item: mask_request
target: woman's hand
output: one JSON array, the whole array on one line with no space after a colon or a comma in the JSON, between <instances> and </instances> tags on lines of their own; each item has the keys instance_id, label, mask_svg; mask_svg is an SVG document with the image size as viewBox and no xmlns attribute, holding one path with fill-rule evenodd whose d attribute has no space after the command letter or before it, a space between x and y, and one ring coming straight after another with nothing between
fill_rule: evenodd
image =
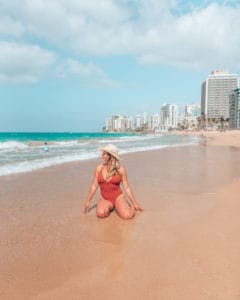
<instances>
[{"instance_id":1,"label":"woman's hand","mask_svg":"<svg viewBox=\"0 0 240 300\"><path fill-rule=\"evenodd\" d=\"M136 211L141 211L142 213L143 210L141 206L139 204L135 203L134 202L133 207L134 207Z\"/></svg>"},{"instance_id":2,"label":"woman's hand","mask_svg":"<svg viewBox=\"0 0 240 300\"><path fill-rule=\"evenodd\" d=\"M89 205L90 205L90 201L86 201L85 204L83 211L83 213L88 213Z\"/></svg>"},{"instance_id":3,"label":"woman's hand","mask_svg":"<svg viewBox=\"0 0 240 300\"><path fill-rule=\"evenodd\" d=\"M90 202L96 191L98 187L98 173L101 167L101 165L98 165L96 168L93 181L90 187L88 196L85 199L85 203L83 211L83 213L87 213L89 208Z\"/></svg>"}]
</instances>

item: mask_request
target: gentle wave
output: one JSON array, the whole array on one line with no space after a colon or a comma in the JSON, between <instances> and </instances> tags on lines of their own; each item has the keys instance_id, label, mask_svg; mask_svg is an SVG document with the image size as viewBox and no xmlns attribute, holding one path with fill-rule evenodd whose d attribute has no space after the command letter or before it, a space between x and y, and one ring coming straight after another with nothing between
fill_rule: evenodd
<instances>
[{"instance_id":1,"label":"gentle wave","mask_svg":"<svg viewBox=\"0 0 240 300\"><path fill-rule=\"evenodd\" d=\"M187 146L196 145L196 142L192 141L194 142L183 144L166 145L160 145L145 147L137 147L133 149L128 150L128 151L124 150L123 149L122 154L134 153L139 152L144 152L149 151L158 150L166 148L181 147Z\"/></svg>"},{"instance_id":2,"label":"gentle wave","mask_svg":"<svg viewBox=\"0 0 240 300\"><path fill-rule=\"evenodd\" d=\"M53 142L51 143L51 147L58 147L60 146L65 147L80 146L82 147L87 145L90 143L88 142L84 142L76 140L72 141L67 141Z\"/></svg>"},{"instance_id":3,"label":"gentle wave","mask_svg":"<svg viewBox=\"0 0 240 300\"><path fill-rule=\"evenodd\" d=\"M28 148L28 145L24 143L16 141L9 141L7 142L0 142L0 151L3 150L13 149L17 149L19 150Z\"/></svg>"},{"instance_id":4,"label":"gentle wave","mask_svg":"<svg viewBox=\"0 0 240 300\"><path fill-rule=\"evenodd\" d=\"M65 163L70 162L85 160L96 158L98 155L98 153L90 153L92 154L81 155L58 157L51 158L45 159L38 159L30 162L28 161L21 162L10 164L0 167L0 176L1 176L20 173L33 171L36 170L48 167Z\"/></svg>"},{"instance_id":5,"label":"gentle wave","mask_svg":"<svg viewBox=\"0 0 240 300\"><path fill-rule=\"evenodd\" d=\"M50 151L46 153L38 146L32 147L22 147L22 143L18 143L20 144L19 152L17 152L9 159L10 151L8 154L8 160L4 161L0 165L0 176L28 172L52 166L70 162L93 159L100 156L99 147L102 143L102 141L98 141L93 143L87 142L82 144L75 141L69 141L67 142L53 142L50 147ZM143 137L143 139L132 141L126 140L125 144L120 142L120 155L129 153L150 151L151 150L157 150L169 147L177 147L198 144L198 138L184 139L178 137L175 141L173 136L167 137L167 141L162 141L166 136L162 139L161 136L149 136L149 138ZM13 143L11 147L15 146Z\"/></svg>"},{"instance_id":6,"label":"gentle wave","mask_svg":"<svg viewBox=\"0 0 240 300\"><path fill-rule=\"evenodd\" d=\"M141 141L153 139L154 136L156 139L156 135L142 135L140 136L131 136L115 138L100 140L99 139L99 143L103 144L108 143L118 143L136 141ZM158 135L161 136L163 135Z\"/></svg>"}]
</instances>

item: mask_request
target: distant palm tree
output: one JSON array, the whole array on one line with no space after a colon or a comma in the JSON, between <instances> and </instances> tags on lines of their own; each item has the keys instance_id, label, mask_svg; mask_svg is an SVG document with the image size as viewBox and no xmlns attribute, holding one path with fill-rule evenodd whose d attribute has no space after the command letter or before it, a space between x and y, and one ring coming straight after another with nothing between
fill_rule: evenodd
<instances>
[{"instance_id":1,"label":"distant palm tree","mask_svg":"<svg viewBox=\"0 0 240 300\"><path fill-rule=\"evenodd\" d=\"M201 129L205 129L206 127L206 116L204 112L202 112L201 115Z\"/></svg>"},{"instance_id":2,"label":"distant palm tree","mask_svg":"<svg viewBox=\"0 0 240 300\"><path fill-rule=\"evenodd\" d=\"M220 119L221 127L221 131L225 130L224 129L224 122L225 120L223 116L222 115Z\"/></svg>"}]
</instances>

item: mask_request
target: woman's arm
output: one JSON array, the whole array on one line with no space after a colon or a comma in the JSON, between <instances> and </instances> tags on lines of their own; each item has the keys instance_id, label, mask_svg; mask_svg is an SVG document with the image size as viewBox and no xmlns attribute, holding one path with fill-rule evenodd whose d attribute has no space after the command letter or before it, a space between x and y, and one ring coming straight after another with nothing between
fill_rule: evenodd
<instances>
[{"instance_id":1,"label":"woman's arm","mask_svg":"<svg viewBox=\"0 0 240 300\"><path fill-rule=\"evenodd\" d=\"M98 187L98 173L101 166L98 165L96 168L93 180L91 185L89 191L87 198L86 198L83 212L86 213L88 212L88 207L89 209L90 202L94 195Z\"/></svg>"},{"instance_id":2,"label":"woman's arm","mask_svg":"<svg viewBox=\"0 0 240 300\"><path fill-rule=\"evenodd\" d=\"M137 210L139 211L143 211L143 210L139 204L137 204L135 197L131 188L128 182L127 173L126 169L122 166L119 171L121 175L124 188L131 202L133 207Z\"/></svg>"}]
</instances>

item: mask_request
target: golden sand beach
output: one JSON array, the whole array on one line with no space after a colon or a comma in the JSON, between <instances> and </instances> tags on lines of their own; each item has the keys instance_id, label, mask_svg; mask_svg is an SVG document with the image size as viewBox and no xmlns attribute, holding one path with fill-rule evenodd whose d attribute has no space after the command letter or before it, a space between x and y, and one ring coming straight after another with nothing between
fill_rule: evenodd
<instances>
[{"instance_id":1,"label":"golden sand beach","mask_svg":"<svg viewBox=\"0 0 240 300\"><path fill-rule=\"evenodd\" d=\"M112 299L211 300L219 299L230 300L240 299L240 237L239 233L240 223L239 213L240 209L240 133L236 131L226 133L212 132L202 132L203 139L198 146L173 147L160 150L124 155L123 164L127 166L129 180L138 201L144 208L144 213L137 213L133 220L121 220L114 212L106 219L97 219L95 210L98 194L92 199L90 212L86 215L82 214L83 204L91 182L95 166L100 160L93 160L61 165L23 174L0 177L0 199L1 203L0 214L0 299L9 300L69 300Z\"/></svg>"},{"instance_id":2,"label":"golden sand beach","mask_svg":"<svg viewBox=\"0 0 240 300\"><path fill-rule=\"evenodd\" d=\"M174 134L202 136L204 138L205 138L208 145L215 146L225 146L240 147L240 130L227 130L225 131L187 131L189 132L183 131L173 131L172 133Z\"/></svg>"}]
</instances>

